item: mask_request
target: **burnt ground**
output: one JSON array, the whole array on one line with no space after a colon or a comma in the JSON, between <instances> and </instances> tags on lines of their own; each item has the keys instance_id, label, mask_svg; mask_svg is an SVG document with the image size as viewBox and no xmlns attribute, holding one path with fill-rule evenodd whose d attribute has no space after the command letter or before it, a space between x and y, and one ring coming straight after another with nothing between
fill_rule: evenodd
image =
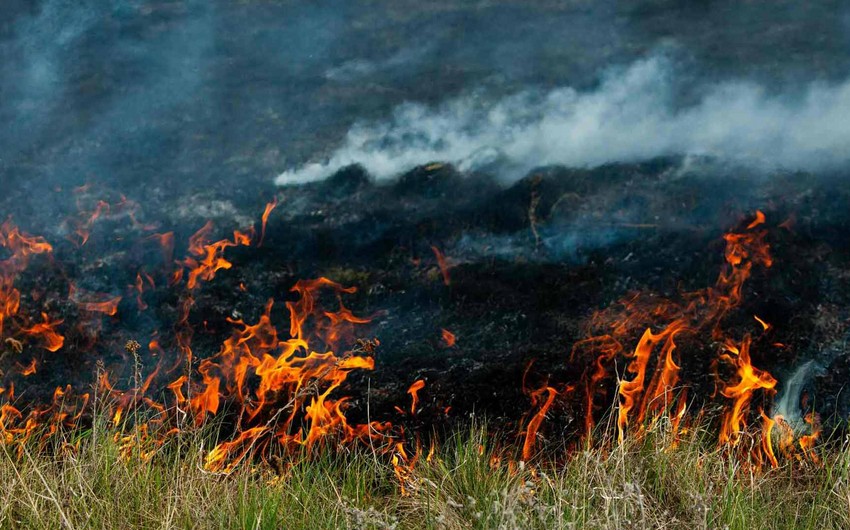
<instances>
[{"instance_id":1,"label":"burnt ground","mask_svg":"<svg viewBox=\"0 0 850 530\"><path fill-rule=\"evenodd\" d=\"M119 209L93 223L89 241L80 247L70 242L76 208L104 200L115 203L121 191L99 185L83 190L56 189L43 202L56 206L51 216L39 215L33 223L9 196L5 203L25 232L44 235L56 247L52 258L37 257L17 282L23 294L22 314L34 319L41 310L64 320L65 348L53 354L29 343L20 355L8 350L2 361L7 380L16 381L19 398L37 400L67 381L85 389L92 381L100 358L119 381L129 382L133 364L121 346L131 338L145 345L153 335L172 351L181 288L165 288L165 264L159 247L145 238L155 232L175 231L174 260L185 256L188 237L209 218L215 223L214 239L227 237L232 229L256 225L266 202L276 195L281 204L271 213L263 246L229 248L225 255L234 264L197 290L190 322L194 329L193 348L199 360L215 353L232 328L227 317L256 321L269 297L278 301L272 317L282 331L288 328L283 302L294 297L288 291L298 279L325 276L359 290L343 300L356 314L374 317L358 334L380 339L374 372L353 373L343 391L353 397L349 415L365 421L367 398L370 417L423 429L444 428L475 413L512 432L530 405L521 383L529 361L528 386L536 388L547 381L558 389L581 381L588 362L569 360L572 344L585 336L589 315L636 291L651 292L675 299L679 293L713 285L724 262L722 233L747 225L758 208L766 214L774 266L756 270L745 286L743 305L727 317L723 327L735 338L760 331L753 314L774 326L754 341L753 363L777 376L780 388L802 362L815 360L814 375L805 382L809 401L825 419L845 415L850 406L843 386L850 369L845 346L850 304L850 260L847 176L798 174L751 175L709 160L660 159L641 164L619 164L590 169L542 168L508 187L483 174L460 174L449 165L422 166L389 183L375 184L361 168L351 167L323 182L297 187L235 189L229 196L201 188L193 195L173 195L155 185L126 197L135 204L136 225ZM683 379L696 406L709 401L714 388L710 365L719 350L709 337L696 337L680 346ZM115 317L84 318L66 296L70 282L85 290L124 296ZM575 399L567 398L554 410L547 431L577 432L581 423ZM423 378L422 411L412 419L393 409L409 407L408 385ZM140 268L151 274L159 287L144 292L141 311L131 287ZM39 371L24 381L16 371L33 357L39 359ZM448 286L444 281L432 246L443 252L450 264ZM457 343L449 348L440 340L443 327L456 334ZM142 348L144 370L156 364L156 353ZM609 397L617 383L608 379Z\"/></svg>"}]
</instances>

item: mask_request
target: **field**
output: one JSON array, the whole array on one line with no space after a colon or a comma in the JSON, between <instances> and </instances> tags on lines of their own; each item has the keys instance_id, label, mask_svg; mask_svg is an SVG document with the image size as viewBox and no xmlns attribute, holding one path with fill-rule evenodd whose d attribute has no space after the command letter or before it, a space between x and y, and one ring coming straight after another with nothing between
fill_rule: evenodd
<instances>
[{"instance_id":1,"label":"field","mask_svg":"<svg viewBox=\"0 0 850 530\"><path fill-rule=\"evenodd\" d=\"M36 452L35 444L3 448L0 476L5 484L0 511L0 528L226 528L231 529L292 528L688 528L770 529L790 528L847 528L850 523L850 447L839 440L825 444L816 462L788 462L775 469L754 467L715 449L716 442L703 429L692 429L683 439L673 440L662 427L648 431L640 440L619 444L598 442L591 448L538 457L529 463L519 462L509 444L499 447L481 424L471 423L468 429L447 438L427 459L424 449L416 464L395 471L390 457L364 448L345 450L327 448L312 455L243 465L227 475L204 471L204 457L213 435L209 428L176 439L141 459L139 451L122 449L122 438L100 421L93 429L67 436L66 441Z\"/></svg>"}]
</instances>

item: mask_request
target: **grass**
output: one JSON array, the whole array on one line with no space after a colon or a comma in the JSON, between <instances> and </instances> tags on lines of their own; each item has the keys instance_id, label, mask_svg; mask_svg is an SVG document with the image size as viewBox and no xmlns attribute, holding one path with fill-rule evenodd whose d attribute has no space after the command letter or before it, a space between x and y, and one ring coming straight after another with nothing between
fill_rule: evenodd
<instances>
[{"instance_id":1,"label":"grass","mask_svg":"<svg viewBox=\"0 0 850 530\"><path fill-rule=\"evenodd\" d=\"M3 484L0 506L0 528L224 528L228 529L363 528L433 529L500 528L632 528L733 529L850 528L850 445L836 442L821 450L821 464L794 462L775 469L756 471L712 447L706 432L696 429L673 450L669 435L656 431L620 446L596 447L541 459L532 465L518 462L492 445L484 427L473 425L444 441L428 461L423 453L401 486L388 456L375 454L366 449L330 451L277 466L266 463L246 464L228 476L204 471L203 459L211 432L188 433L164 446L149 461L124 454L103 421L96 429L69 434L65 441L77 447L57 444L36 453L33 444L0 448L0 478Z\"/></svg>"}]
</instances>

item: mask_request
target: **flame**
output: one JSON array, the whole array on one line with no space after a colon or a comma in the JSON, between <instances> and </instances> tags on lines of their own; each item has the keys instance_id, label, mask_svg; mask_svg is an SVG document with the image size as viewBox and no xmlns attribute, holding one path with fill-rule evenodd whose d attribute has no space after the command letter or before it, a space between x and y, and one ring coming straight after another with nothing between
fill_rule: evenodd
<instances>
[{"instance_id":1,"label":"flame","mask_svg":"<svg viewBox=\"0 0 850 530\"><path fill-rule=\"evenodd\" d=\"M810 412L805 417L805 422L810 426L810 434L801 436L799 440L799 444L804 456L810 458L814 463L819 463L819 459L814 450L815 444L821 433L820 421L818 417L815 413Z\"/></svg>"},{"instance_id":2,"label":"flame","mask_svg":"<svg viewBox=\"0 0 850 530\"><path fill-rule=\"evenodd\" d=\"M272 201L267 204L262 215L261 230L260 236L259 240L257 244L258 247L262 246L265 236L266 228L269 216L274 208L279 204L276 196Z\"/></svg>"},{"instance_id":3,"label":"flame","mask_svg":"<svg viewBox=\"0 0 850 530\"><path fill-rule=\"evenodd\" d=\"M232 263L224 259L224 250L230 247L250 245L251 237L248 233L233 231L233 240L224 239L213 243L209 243L209 237L213 230L212 220L208 222L191 237L189 243L189 253L195 257L187 257L182 263L189 271L187 286L190 290L195 289L200 281L211 281L219 270L232 268Z\"/></svg>"},{"instance_id":4,"label":"flame","mask_svg":"<svg viewBox=\"0 0 850 530\"><path fill-rule=\"evenodd\" d=\"M75 229L74 232L79 238L76 242L78 246L82 246L86 244L90 236L91 230L94 224L101 216L109 214L111 209L109 204L102 200L99 200L96 205L95 210L89 213L83 213L84 218Z\"/></svg>"},{"instance_id":5,"label":"flame","mask_svg":"<svg viewBox=\"0 0 850 530\"><path fill-rule=\"evenodd\" d=\"M765 223L766 219L765 215L761 210L757 210L755 215L755 219L749 224L746 227L747 230L750 230L760 225Z\"/></svg>"},{"instance_id":6,"label":"flame","mask_svg":"<svg viewBox=\"0 0 850 530\"><path fill-rule=\"evenodd\" d=\"M451 284L450 279L449 270L451 266L448 261L444 254L435 246L430 246L435 256L445 285L448 286Z\"/></svg>"},{"instance_id":7,"label":"flame","mask_svg":"<svg viewBox=\"0 0 850 530\"><path fill-rule=\"evenodd\" d=\"M531 393L532 403L535 406L542 402L542 405L532 417L527 426L522 451L523 460L528 461L533 455L537 433L550 408L551 408L558 393L553 387L545 386ZM546 396L544 401L543 395Z\"/></svg>"},{"instance_id":8,"label":"flame","mask_svg":"<svg viewBox=\"0 0 850 530\"><path fill-rule=\"evenodd\" d=\"M52 252L53 248L44 238L36 236L29 236L21 232L11 221L7 220L0 225L0 248L4 249L9 254L7 258L0 261L0 337L4 336L5 322L19 313L21 297L19 290L13 286L19 274L26 270L32 256L40 254L48 254Z\"/></svg>"},{"instance_id":9,"label":"flame","mask_svg":"<svg viewBox=\"0 0 850 530\"><path fill-rule=\"evenodd\" d=\"M148 304L144 301L143 296L146 290L156 288L156 283L150 275L140 270L137 274L134 284L130 286L131 290L135 291L136 305L139 311L144 311L148 308Z\"/></svg>"},{"instance_id":10,"label":"flame","mask_svg":"<svg viewBox=\"0 0 850 530\"><path fill-rule=\"evenodd\" d=\"M64 321L60 320L51 320L47 313L42 313L42 322L22 330L22 333L40 339L45 349L51 352L55 352L62 348L64 341L64 337L56 331L56 327Z\"/></svg>"},{"instance_id":11,"label":"flame","mask_svg":"<svg viewBox=\"0 0 850 530\"><path fill-rule=\"evenodd\" d=\"M416 381L411 385L407 391L407 393L411 395L411 402L410 413L415 415L416 411L418 402L418 393L425 385L425 381L420 379Z\"/></svg>"},{"instance_id":12,"label":"flame","mask_svg":"<svg viewBox=\"0 0 850 530\"><path fill-rule=\"evenodd\" d=\"M339 390L353 370L373 370L377 340L355 340L355 327L371 321L356 314L344 305L341 298L356 291L325 278L298 281L292 288L295 300L285 302L289 318L289 337L281 337L272 321L273 301L269 301L258 321L253 324L229 318L234 329L217 354L194 365L192 348L193 328L190 321L195 291L201 283L213 280L217 271L232 266L223 256L230 246L249 246L252 234L235 230L233 238L211 243L212 223L207 223L190 238L188 256L180 268L169 271L173 233L155 234L144 239L159 243L166 269L162 271L174 288L187 270L186 291L179 296L174 332L176 359L154 338L149 342L150 357L160 358L156 368L145 375L136 369L133 388L121 391L110 382L110 373L103 369L98 375L97 391L113 406L109 413L117 430L115 440L121 456L149 459L169 436L187 427L182 419L188 414L198 426L209 416L229 413L235 431L207 454L206 465L211 471L228 472L249 456L277 444L287 451L303 448L308 451L330 444L388 440L391 423L350 424L344 413L353 402ZM22 411L10 404L15 395L12 382L3 391L6 403L0 411L3 440L17 444L29 439L36 428L46 427L50 433L80 418L86 408L87 395L74 396L70 387L56 389L53 405ZM14 286L17 275L25 269L31 255L53 251L43 238L25 236L7 221L0 229L0 242L10 257L0 262L1 324L19 313L20 294ZM19 335L37 341L50 351L58 351L65 342L57 327L62 323L43 312L41 322L15 326ZM81 311L116 315L122 297L85 291L70 283L69 298ZM142 296L147 289L157 289L155 278L140 269L129 291L134 292L139 310L147 306ZM178 371L161 384L169 391L174 406L149 397L163 376ZM145 421L136 424L134 431L121 434L128 419L139 422L138 416L129 412L146 407ZM34 357L28 366L21 366L16 372L24 377L35 372L37 362ZM137 360L140 344L129 340L126 349ZM96 219L108 210L102 205L98 214L87 218ZM335 298L338 307L328 309L328 301ZM20 344L14 336L9 336L7 344ZM268 207L263 217L265 222L273 206Z\"/></svg>"},{"instance_id":13,"label":"flame","mask_svg":"<svg viewBox=\"0 0 850 530\"><path fill-rule=\"evenodd\" d=\"M22 376L27 377L36 373L37 367L37 363L34 357L29 364L25 366L19 365L19 371Z\"/></svg>"},{"instance_id":14,"label":"flame","mask_svg":"<svg viewBox=\"0 0 850 530\"><path fill-rule=\"evenodd\" d=\"M354 288L346 288L326 278L309 281L299 281L292 290L302 295L297 301L286 303L290 316L290 339L280 340L271 319L273 301L269 301L257 324L250 325L240 321L231 321L236 327L232 336L224 342L218 354L202 362L198 370L203 380L189 401L199 423L206 414L217 414L223 399L234 400L244 409L243 422L237 445L218 446L207 460L208 468L215 471L228 471L234 447L244 447L246 439L243 435L248 431L252 440L260 436L272 435L283 447L302 446L309 450L323 443L326 438L337 436L345 442L370 437L387 429L386 425L374 423L367 425L349 425L344 413L349 399L332 397L352 370L372 370L375 359L349 351L340 357L331 351L320 353L310 349L307 332L328 347L348 340L347 326L369 321L355 316L340 303L340 311L332 312L323 310L318 303L319 291L330 289L337 294L354 292ZM171 387L179 401L184 397L181 388L186 379L181 379ZM257 377L258 381L255 389L248 386L247 379Z\"/></svg>"},{"instance_id":15,"label":"flame","mask_svg":"<svg viewBox=\"0 0 850 530\"><path fill-rule=\"evenodd\" d=\"M633 360L627 367L628 372L635 374L635 378L629 381L624 380L619 384L620 404L618 412L618 441L623 442L625 430L628 425L630 412L637 406L637 422L642 423L646 416L647 408L654 407L657 411L671 402L670 394L678 381L679 367L673 359L673 353L676 348L674 337L685 327L682 322L676 321L659 334L653 334L650 329L646 329L634 351ZM647 367L654 348L657 344L663 344L659 357L659 364L650 383L648 392L644 393L644 385Z\"/></svg>"},{"instance_id":16,"label":"flame","mask_svg":"<svg viewBox=\"0 0 850 530\"><path fill-rule=\"evenodd\" d=\"M222 420L221 442L206 453L205 469L227 474L247 462L274 454L288 457L365 441L390 459L404 493L416 487L414 467L423 452L417 436L413 445L399 426L381 422L355 423L347 413L362 403L349 393L352 372L374 370L377 340L357 339L357 330L372 318L357 315L342 302L357 290L323 277L296 282L282 311L270 298L259 316L245 320L236 316L225 320L232 330L213 355L197 361L193 353L194 319L204 323L199 334L216 329L217 322L192 314L196 299L221 270L233 267L227 248L262 244L269 216L277 204L276 198L265 206L258 240L253 231L234 231L232 238L214 241L211 221L191 236L184 261L174 262L174 233L145 235L140 246L145 262L126 289L142 312L166 284L173 288L173 331L152 334L145 359L157 359L153 371L138 364L140 343L128 340L123 364L133 365L131 389L118 388L128 379L120 364L99 366L95 390L112 408L108 411L116 430L115 443L122 458L151 459L172 434L196 428L215 415ZM749 455L755 464L777 466L780 458L817 461L815 446L821 431L816 414L806 415L807 428L767 414L777 382L768 372L753 365L751 353L759 360L759 342L748 335L739 340L723 330L724 318L742 303L743 287L755 269L772 266L765 216L760 210L745 228L725 234L724 264L713 286L664 299L648 293L631 294L608 309L595 312L588 321L586 336L572 346L570 360L582 381L561 386L547 382L535 390L522 389L531 399L531 408L518 427L524 461L533 458L539 449L541 427L556 408L570 402L575 388L584 413L581 429L589 438L602 406L615 391L617 439L640 435L661 416L669 418L673 448L692 423L687 414L688 385L680 367L708 348L715 353L719 397L712 397L724 405L718 442L731 453ZM6 259L0 260L0 336L18 355L31 343L55 353L65 345L59 321L43 311L39 322L22 305L16 281L34 255L53 253L45 239L23 234L8 221L0 225L0 246ZM17 445L74 427L86 411L89 397L68 386L55 388L52 400L25 406L15 402L15 378L33 375L42 360L27 352L29 364L16 359L0 391L0 441ZM122 296L84 291L70 282L69 299L82 312L117 316ZM128 215L136 229L149 230L135 219L135 206L124 198L119 204L100 203L75 226L80 244L86 244L95 221L120 213ZM450 263L437 247L432 247L445 285L450 285ZM410 385L410 415L416 415L424 379ZM443 346L454 347L457 338L450 330L440 329ZM78 344L75 328L68 327L68 342ZM23 299L36 300L43 295L34 290ZM771 326L754 315L766 332ZM434 443L424 461L433 460ZM447 415L451 407L436 404ZM501 466L499 456L490 465Z\"/></svg>"},{"instance_id":17,"label":"flame","mask_svg":"<svg viewBox=\"0 0 850 530\"><path fill-rule=\"evenodd\" d=\"M445 347L449 348L454 346L456 342L456 336L450 331L446 329L441 329L441 336L443 343Z\"/></svg>"},{"instance_id":18,"label":"flame","mask_svg":"<svg viewBox=\"0 0 850 530\"><path fill-rule=\"evenodd\" d=\"M208 453L205 459L205 468L225 473L232 472L235 468L244 458L249 453L260 436L267 432L267 428L263 426L253 427L242 432L232 441L221 443Z\"/></svg>"},{"instance_id":19,"label":"flame","mask_svg":"<svg viewBox=\"0 0 850 530\"><path fill-rule=\"evenodd\" d=\"M137 216L139 209L139 204L122 195L119 196L119 200L112 204L102 199L97 200L92 208L86 205L89 193L91 186L86 185L74 189L78 214L74 217L67 219L64 225L68 226L71 233L67 237L75 246L82 247L88 242L95 224L102 219L110 219L115 220L124 217L128 218L134 228L141 230L151 230L156 228L152 225L146 225L138 221Z\"/></svg>"},{"instance_id":20,"label":"flame","mask_svg":"<svg viewBox=\"0 0 850 530\"><path fill-rule=\"evenodd\" d=\"M609 375L605 365L624 350L621 343L610 335L604 335L579 341L573 345L570 357L571 361L585 356L584 350L598 354L593 364L593 371L588 378L586 372L583 378L585 382L584 389L586 414L584 419L585 437L590 438L595 423L594 421L595 403L597 396L605 394L605 387L599 384Z\"/></svg>"},{"instance_id":21,"label":"flame","mask_svg":"<svg viewBox=\"0 0 850 530\"><path fill-rule=\"evenodd\" d=\"M762 430L762 451L766 456L772 467L778 467L778 461L773 450L772 433L774 427L776 423L776 421L765 414L763 410L760 410L759 412L763 421Z\"/></svg>"},{"instance_id":22,"label":"flame","mask_svg":"<svg viewBox=\"0 0 850 530\"><path fill-rule=\"evenodd\" d=\"M627 360L625 375L618 381L617 438L622 443L631 424L638 425L635 434L639 435L646 424L666 414L677 445L681 422L686 414L687 386L682 387L677 400L673 394L680 386L680 343L690 345L702 337L725 346L718 360L732 367L734 373L732 381L720 381L720 394L729 401L722 414L722 428L718 438L721 445L736 446L750 421L750 405L757 394L771 400L777 381L767 372L752 365L750 354L752 341L749 335L738 341L726 336L720 324L730 311L740 305L744 286L756 266L767 268L773 266L763 212L757 211L754 219L742 231L725 233L725 263L713 287L681 294L681 300L667 300L644 293L633 294L608 309L594 313L589 322L588 329L603 331L574 343L570 357L570 362L589 362L584 374L584 434L589 437L595 424L595 412L606 392L604 382L613 376L614 360L623 355ZM781 423L762 412L762 446L753 450L754 459L775 465L776 456L772 451L772 430ZM540 409L528 426L536 430L543 417ZM766 331L771 326L755 315L756 319ZM640 332L633 349L626 345ZM526 445L534 438L526 436ZM810 442L800 438L802 445ZM538 395L534 407L541 400Z\"/></svg>"},{"instance_id":23,"label":"flame","mask_svg":"<svg viewBox=\"0 0 850 530\"><path fill-rule=\"evenodd\" d=\"M730 384L721 389L722 395L733 400L732 406L724 414L719 438L721 443L735 445L738 441L740 434L746 425L746 412L756 390L773 390L778 382L770 374L753 366L750 359L750 352L751 338L747 334L738 346L729 343L725 347L728 353L720 357L734 366L739 380L735 385Z\"/></svg>"},{"instance_id":24,"label":"flame","mask_svg":"<svg viewBox=\"0 0 850 530\"><path fill-rule=\"evenodd\" d=\"M157 243L161 253L163 263L170 263L173 258L174 248L175 244L173 231L160 234L153 234L144 239L147 241L153 241Z\"/></svg>"}]
</instances>

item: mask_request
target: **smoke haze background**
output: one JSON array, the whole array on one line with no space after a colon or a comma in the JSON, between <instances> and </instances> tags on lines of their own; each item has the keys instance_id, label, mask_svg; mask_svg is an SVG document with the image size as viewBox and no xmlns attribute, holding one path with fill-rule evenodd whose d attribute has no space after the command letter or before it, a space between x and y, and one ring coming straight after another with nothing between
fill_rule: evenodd
<instances>
[{"instance_id":1,"label":"smoke haze background","mask_svg":"<svg viewBox=\"0 0 850 530\"><path fill-rule=\"evenodd\" d=\"M501 155L515 162L510 176L539 163L591 164L673 151L713 151L742 157L767 158L775 165L817 169L843 163L850 35L846 5L838 0L758 2L586 1L415 2L411 0L348 2L245 1L237 2L126 0L7 0L0 8L0 179L11 209L42 216L59 211L48 191L97 182L158 200L177 200L203 193L208 200L267 192L280 172L297 180L322 177L310 163L330 164L328 170L350 160L362 162L379 177L430 158L446 158L477 165ZM417 140L405 146L408 132Z\"/></svg>"}]
</instances>

